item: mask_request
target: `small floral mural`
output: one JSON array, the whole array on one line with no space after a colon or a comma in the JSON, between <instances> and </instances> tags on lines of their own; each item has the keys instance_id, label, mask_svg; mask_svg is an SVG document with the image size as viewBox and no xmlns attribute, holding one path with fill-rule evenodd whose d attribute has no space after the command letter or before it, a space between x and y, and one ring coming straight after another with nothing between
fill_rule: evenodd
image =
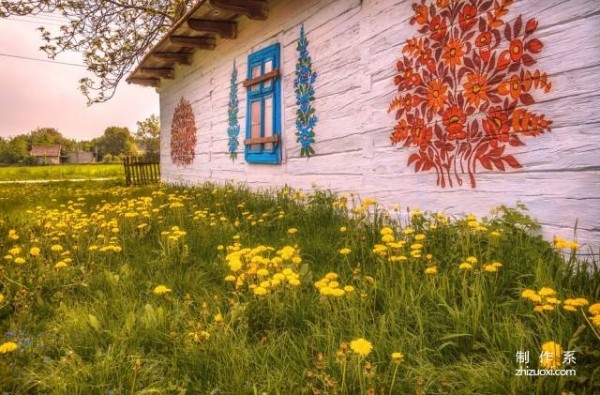
<instances>
[{"instance_id":1,"label":"small floral mural","mask_svg":"<svg viewBox=\"0 0 600 395\"><path fill-rule=\"evenodd\" d=\"M298 42L297 49L299 56L296 66L296 78L294 81L298 110L297 108L296 132L297 140L301 146L301 156L309 157L316 153L311 145L315 142L314 137L315 137L314 128L317 122L315 111L311 104L315 100L313 83L315 83L317 74L312 71L311 58L308 51L308 41L304 32L303 24L300 31L300 37Z\"/></svg>"},{"instance_id":2,"label":"small floral mural","mask_svg":"<svg viewBox=\"0 0 600 395\"><path fill-rule=\"evenodd\" d=\"M196 132L195 119L191 105L186 99L182 98L175 109L171 126L171 139L170 143L171 151L171 157L173 164L180 166L184 166L192 164L195 157L196 139Z\"/></svg>"},{"instance_id":3,"label":"small floral mural","mask_svg":"<svg viewBox=\"0 0 600 395\"><path fill-rule=\"evenodd\" d=\"M230 90L228 106L228 126L227 130L228 140L228 148L231 160L237 159L237 149L239 145L238 137L240 132L240 126L238 121L239 103L237 95L238 94L237 79L237 69L234 61L230 82Z\"/></svg>"},{"instance_id":4,"label":"small floral mural","mask_svg":"<svg viewBox=\"0 0 600 395\"><path fill-rule=\"evenodd\" d=\"M522 164L510 153L510 148L524 145L522 137L536 137L550 130L551 120L526 108L535 102L532 93L536 88L546 93L552 88L545 73L531 68L537 63L534 57L543 50L543 43L533 36L538 26L537 20L533 18L524 23L521 14L508 23L503 20L514 0L480 0L458 1L440 0L429 6L423 1L413 4L414 15L410 20L411 25L418 25L420 35L408 40L402 51L404 55L396 64L398 74L393 78L399 94L389 104L389 112L395 112L397 123L390 137L392 144L402 143L406 147L417 148L409 157L407 165L414 165L415 172L435 170L437 174L437 185L443 187L463 184L462 175L468 174L471 187L475 188L477 167L481 165L484 169L504 171L508 168L520 168Z\"/></svg>"}]
</instances>

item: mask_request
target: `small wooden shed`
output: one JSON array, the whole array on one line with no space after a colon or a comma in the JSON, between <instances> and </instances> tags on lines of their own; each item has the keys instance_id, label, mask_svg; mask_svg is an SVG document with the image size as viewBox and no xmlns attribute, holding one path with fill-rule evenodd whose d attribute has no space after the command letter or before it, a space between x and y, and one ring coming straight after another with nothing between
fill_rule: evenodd
<instances>
[{"instance_id":1,"label":"small wooden shed","mask_svg":"<svg viewBox=\"0 0 600 395\"><path fill-rule=\"evenodd\" d=\"M61 164L61 145L54 145L52 146L33 146L30 152L31 155L34 156L37 164L50 165Z\"/></svg>"},{"instance_id":2,"label":"small wooden shed","mask_svg":"<svg viewBox=\"0 0 600 395\"><path fill-rule=\"evenodd\" d=\"M310 189L312 185L377 198L383 206L398 203L427 210L486 215L496 205L523 202L542 224L545 236L577 237L582 244L600 245L600 160L600 93L600 2L587 0L302 0L201 0L149 50L127 81L157 88L160 95L161 129L161 176L164 181L178 183L242 181L253 187L289 186Z\"/></svg>"}]
</instances>

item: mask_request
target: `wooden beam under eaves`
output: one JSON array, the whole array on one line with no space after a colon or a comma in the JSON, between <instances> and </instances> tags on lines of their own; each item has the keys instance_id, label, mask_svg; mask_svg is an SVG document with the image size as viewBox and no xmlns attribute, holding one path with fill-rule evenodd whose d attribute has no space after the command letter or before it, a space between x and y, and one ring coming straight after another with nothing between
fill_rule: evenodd
<instances>
[{"instance_id":1,"label":"wooden beam under eaves","mask_svg":"<svg viewBox=\"0 0 600 395\"><path fill-rule=\"evenodd\" d=\"M139 69L141 73L152 77L172 79L174 78L174 70L169 67L159 68L143 67Z\"/></svg>"},{"instance_id":2,"label":"wooden beam under eaves","mask_svg":"<svg viewBox=\"0 0 600 395\"><path fill-rule=\"evenodd\" d=\"M144 86L158 87L160 82L160 79L156 78L148 78L136 77L132 77L127 79L127 82L131 84L131 83Z\"/></svg>"},{"instance_id":3,"label":"wooden beam under eaves","mask_svg":"<svg viewBox=\"0 0 600 395\"><path fill-rule=\"evenodd\" d=\"M213 37L201 36L203 37L183 36L172 36L169 38L171 43L178 46L195 48L213 50L216 46L216 39Z\"/></svg>"},{"instance_id":4,"label":"wooden beam under eaves","mask_svg":"<svg viewBox=\"0 0 600 395\"><path fill-rule=\"evenodd\" d=\"M237 37L237 23L234 21L219 21L215 20L193 19L189 19L187 22L189 27L193 30L208 33L212 33L219 34L223 38L228 38L232 39Z\"/></svg>"},{"instance_id":5,"label":"wooden beam under eaves","mask_svg":"<svg viewBox=\"0 0 600 395\"><path fill-rule=\"evenodd\" d=\"M224 11L229 11L246 16L250 19L259 20L266 20L268 16L268 8L267 1L263 0L209 0L209 3L213 8Z\"/></svg>"},{"instance_id":6,"label":"wooden beam under eaves","mask_svg":"<svg viewBox=\"0 0 600 395\"><path fill-rule=\"evenodd\" d=\"M157 59L168 61L172 61L183 64L191 64L191 54L182 53L160 52L152 53L152 56Z\"/></svg>"}]
</instances>

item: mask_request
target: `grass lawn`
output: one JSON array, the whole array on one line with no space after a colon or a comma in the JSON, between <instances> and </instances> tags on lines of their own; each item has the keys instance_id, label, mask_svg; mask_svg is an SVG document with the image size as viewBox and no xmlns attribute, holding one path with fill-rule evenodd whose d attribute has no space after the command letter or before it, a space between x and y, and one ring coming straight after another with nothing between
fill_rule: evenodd
<instances>
[{"instance_id":1,"label":"grass lawn","mask_svg":"<svg viewBox=\"0 0 600 395\"><path fill-rule=\"evenodd\" d=\"M0 167L0 181L31 180L57 180L82 179L124 177L123 164L65 164L63 165L41 166L19 167Z\"/></svg>"},{"instance_id":2,"label":"grass lawn","mask_svg":"<svg viewBox=\"0 0 600 395\"><path fill-rule=\"evenodd\" d=\"M113 183L0 185L0 389L11 394L538 394L600 394L600 273L593 262L576 262L568 252L577 250L577 243L558 239L551 244L534 235L538 226L523 209L499 208L487 218L451 218L444 214L394 209L386 213L373 200L314 191L311 195L288 189L256 193L238 186L164 187L125 188ZM533 377L516 371L525 367L550 373L572 370L575 375Z\"/></svg>"}]
</instances>

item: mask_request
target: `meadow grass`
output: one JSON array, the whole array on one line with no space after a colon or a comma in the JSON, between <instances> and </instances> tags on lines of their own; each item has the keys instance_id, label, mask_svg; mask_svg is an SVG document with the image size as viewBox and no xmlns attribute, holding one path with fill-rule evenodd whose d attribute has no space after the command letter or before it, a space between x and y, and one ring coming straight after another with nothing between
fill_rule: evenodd
<instances>
[{"instance_id":1,"label":"meadow grass","mask_svg":"<svg viewBox=\"0 0 600 395\"><path fill-rule=\"evenodd\" d=\"M58 180L81 179L106 178L124 178L123 164L64 164L60 165L44 166L0 167L0 181L38 180Z\"/></svg>"},{"instance_id":2,"label":"meadow grass","mask_svg":"<svg viewBox=\"0 0 600 395\"><path fill-rule=\"evenodd\" d=\"M558 394L563 393L592 394L600 392L600 273L595 263L575 260L576 243L558 239L552 244L535 235L538 226L522 208L499 208L487 218L452 218L444 214L394 209L383 211L374 200L314 191L309 194L288 189L254 192L240 186L156 187L124 188L114 183L101 183L0 186L0 388L10 394ZM517 352L529 352L529 368L574 368L577 376L543 377L515 376ZM552 348L557 363L538 360L544 344L559 343L563 349ZM562 364L566 351L575 351L576 363Z\"/></svg>"}]
</instances>

